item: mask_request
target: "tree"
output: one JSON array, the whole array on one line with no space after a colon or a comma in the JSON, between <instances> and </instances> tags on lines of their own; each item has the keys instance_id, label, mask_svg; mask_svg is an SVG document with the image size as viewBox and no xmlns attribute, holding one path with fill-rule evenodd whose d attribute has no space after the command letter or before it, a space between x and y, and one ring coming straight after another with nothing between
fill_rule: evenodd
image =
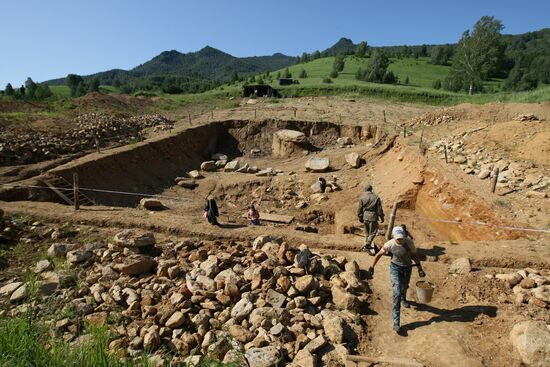
<instances>
[{"instance_id":1,"label":"tree","mask_svg":"<svg viewBox=\"0 0 550 367\"><path fill-rule=\"evenodd\" d=\"M37 87L36 83L35 83L29 76L25 82L26 92L26 94L28 99L31 100L35 98L35 94Z\"/></svg>"},{"instance_id":2,"label":"tree","mask_svg":"<svg viewBox=\"0 0 550 367\"><path fill-rule=\"evenodd\" d=\"M383 82L387 69L389 65L389 60L385 53L379 49L375 49L372 54L368 66L366 76L367 81L379 83Z\"/></svg>"},{"instance_id":3,"label":"tree","mask_svg":"<svg viewBox=\"0 0 550 367\"><path fill-rule=\"evenodd\" d=\"M292 78L292 74L290 72L288 66L283 73L282 76L282 78Z\"/></svg>"},{"instance_id":4,"label":"tree","mask_svg":"<svg viewBox=\"0 0 550 367\"><path fill-rule=\"evenodd\" d=\"M300 71L299 78L307 78L308 76L308 75L305 69L303 69Z\"/></svg>"},{"instance_id":5,"label":"tree","mask_svg":"<svg viewBox=\"0 0 550 367\"><path fill-rule=\"evenodd\" d=\"M442 84L440 79L438 79L434 81L432 85L434 89L441 89Z\"/></svg>"},{"instance_id":6,"label":"tree","mask_svg":"<svg viewBox=\"0 0 550 367\"><path fill-rule=\"evenodd\" d=\"M300 63L305 63L310 61L310 57L305 51L300 58Z\"/></svg>"},{"instance_id":7,"label":"tree","mask_svg":"<svg viewBox=\"0 0 550 367\"><path fill-rule=\"evenodd\" d=\"M367 49L367 44L365 41L361 41L357 46L356 48L355 55L358 57L365 57Z\"/></svg>"},{"instance_id":8,"label":"tree","mask_svg":"<svg viewBox=\"0 0 550 367\"><path fill-rule=\"evenodd\" d=\"M409 83L409 78L407 75L404 82L405 85L408 85Z\"/></svg>"},{"instance_id":9,"label":"tree","mask_svg":"<svg viewBox=\"0 0 550 367\"><path fill-rule=\"evenodd\" d=\"M468 29L464 32L456 50L449 76L450 81L455 85L461 85L461 89L467 89L469 94L472 95L474 91L474 87L480 88L482 85L481 81L487 78L487 76L498 62L499 53L501 41L501 36L500 32L503 28L501 21L497 20L494 17L484 16L475 24L472 34Z\"/></svg>"},{"instance_id":10,"label":"tree","mask_svg":"<svg viewBox=\"0 0 550 367\"><path fill-rule=\"evenodd\" d=\"M120 88L122 84L121 80L119 78L115 78L113 81L112 85L116 88Z\"/></svg>"},{"instance_id":11,"label":"tree","mask_svg":"<svg viewBox=\"0 0 550 367\"><path fill-rule=\"evenodd\" d=\"M453 55L453 47L450 45L439 45L432 48L430 56L431 58L431 63L435 65L447 65L451 59Z\"/></svg>"},{"instance_id":12,"label":"tree","mask_svg":"<svg viewBox=\"0 0 550 367\"><path fill-rule=\"evenodd\" d=\"M343 71L345 64L345 60L343 55L342 54L338 54L335 58L333 66L333 69L339 72Z\"/></svg>"},{"instance_id":13,"label":"tree","mask_svg":"<svg viewBox=\"0 0 550 367\"><path fill-rule=\"evenodd\" d=\"M13 96L14 92L14 90L11 84L12 83L8 83L5 88L5 94L8 96Z\"/></svg>"},{"instance_id":14,"label":"tree","mask_svg":"<svg viewBox=\"0 0 550 367\"><path fill-rule=\"evenodd\" d=\"M79 85L79 84L83 82L83 78L81 76L74 74L68 74L66 78L66 85L70 88L71 92L71 97L75 97L77 94L77 89Z\"/></svg>"},{"instance_id":15,"label":"tree","mask_svg":"<svg viewBox=\"0 0 550 367\"><path fill-rule=\"evenodd\" d=\"M336 69L332 69L332 70L329 75L331 79L332 78L337 78L339 74L337 70Z\"/></svg>"},{"instance_id":16,"label":"tree","mask_svg":"<svg viewBox=\"0 0 550 367\"><path fill-rule=\"evenodd\" d=\"M83 80L77 85L75 96L78 97L85 95L87 93L88 89L84 81Z\"/></svg>"},{"instance_id":17,"label":"tree","mask_svg":"<svg viewBox=\"0 0 550 367\"><path fill-rule=\"evenodd\" d=\"M90 81L89 91L92 92L98 92L99 90L100 82L98 78L96 77Z\"/></svg>"},{"instance_id":18,"label":"tree","mask_svg":"<svg viewBox=\"0 0 550 367\"><path fill-rule=\"evenodd\" d=\"M313 60L319 59L321 56L321 54L319 50L317 50L312 53L311 58Z\"/></svg>"},{"instance_id":19,"label":"tree","mask_svg":"<svg viewBox=\"0 0 550 367\"><path fill-rule=\"evenodd\" d=\"M278 81L281 77L281 73L279 70L276 75L276 78Z\"/></svg>"},{"instance_id":20,"label":"tree","mask_svg":"<svg viewBox=\"0 0 550 367\"><path fill-rule=\"evenodd\" d=\"M35 99L38 100L43 100L53 95L47 84L39 84L36 89L35 95Z\"/></svg>"},{"instance_id":21,"label":"tree","mask_svg":"<svg viewBox=\"0 0 550 367\"><path fill-rule=\"evenodd\" d=\"M26 94L25 87L26 86L22 85L21 86L18 91L18 92L20 99L21 99L25 100L26 98Z\"/></svg>"}]
</instances>

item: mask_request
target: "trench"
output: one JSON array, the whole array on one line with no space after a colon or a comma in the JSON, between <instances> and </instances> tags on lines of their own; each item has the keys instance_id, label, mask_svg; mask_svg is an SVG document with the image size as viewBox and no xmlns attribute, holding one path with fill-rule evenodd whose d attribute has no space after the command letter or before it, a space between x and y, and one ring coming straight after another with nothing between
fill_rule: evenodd
<instances>
[{"instance_id":1,"label":"trench","mask_svg":"<svg viewBox=\"0 0 550 367\"><path fill-rule=\"evenodd\" d=\"M152 139L143 142L106 151L98 155L89 155L49 170L47 174L60 176L72 183L74 173L78 174L80 187L155 195L174 185L174 177L185 176L188 171L199 169L201 162L210 159L214 153L222 152L230 158L248 156L254 148L256 156L270 156L274 132L281 129L297 130L305 134L312 147L319 150L330 145L334 145L339 137L348 136L355 142L371 138L376 131L376 126L366 125L341 125L330 122L318 122L270 119L261 121L239 120L217 121L176 132L167 137ZM59 197L49 190L21 189L5 190L0 194L0 200L12 201L27 200L61 202ZM97 204L109 206L135 207L142 197L138 196L88 191L84 193ZM38 184L45 176L37 176L31 180Z\"/></svg>"}]
</instances>

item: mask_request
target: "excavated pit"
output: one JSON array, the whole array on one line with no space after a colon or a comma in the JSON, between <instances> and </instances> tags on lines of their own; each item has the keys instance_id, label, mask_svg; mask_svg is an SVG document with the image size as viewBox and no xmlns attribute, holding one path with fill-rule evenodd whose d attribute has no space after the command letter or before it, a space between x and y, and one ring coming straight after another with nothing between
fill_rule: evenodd
<instances>
[{"instance_id":1,"label":"excavated pit","mask_svg":"<svg viewBox=\"0 0 550 367\"><path fill-rule=\"evenodd\" d=\"M310 150L318 151L329 145L334 145L339 137L346 136L356 142L371 138L376 132L376 126L365 125L363 126L341 125L329 122L320 122L269 120L258 121L238 120L218 121L177 132L168 137L153 139L133 145L113 149L100 154L89 155L50 170L46 174L62 177L72 183L74 173L78 174L80 187L132 193L158 194L174 185L174 177L184 176L188 171L199 169L201 162L208 160L215 152L222 152L230 158L250 156L253 149L256 157L269 157L272 151L273 135L277 130L286 129L300 131L307 137ZM61 202L59 196L49 190L20 188L3 191L0 195L0 200L12 201L19 200L29 200ZM135 207L142 197L136 196L83 190L83 193L97 204L111 206ZM47 176L41 175L24 183L42 184Z\"/></svg>"}]
</instances>

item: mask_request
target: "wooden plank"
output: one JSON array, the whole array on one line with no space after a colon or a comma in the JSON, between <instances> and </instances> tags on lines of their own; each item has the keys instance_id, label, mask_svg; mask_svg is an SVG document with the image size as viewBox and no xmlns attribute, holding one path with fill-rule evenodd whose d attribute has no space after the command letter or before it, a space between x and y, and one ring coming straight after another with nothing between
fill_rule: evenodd
<instances>
[{"instance_id":1,"label":"wooden plank","mask_svg":"<svg viewBox=\"0 0 550 367\"><path fill-rule=\"evenodd\" d=\"M406 366L415 367L424 367L424 365L420 363L413 359L396 357L371 357L355 355L347 355L346 358L347 360L355 362L381 363L388 363L392 365Z\"/></svg>"},{"instance_id":2,"label":"wooden plank","mask_svg":"<svg viewBox=\"0 0 550 367\"><path fill-rule=\"evenodd\" d=\"M70 205L73 205L73 203L71 199L69 198L46 180L42 181L53 191L66 202Z\"/></svg>"},{"instance_id":3,"label":"wooden plank","mask_svg":"<svg viewBox=\"0 0 550 367\"><path fill-rule=\"evenodd\" d=\"M260 213L260 220L263 221L278 223L289 224L294 220L294 216L282 215L278 214L266 213ZM247 218L247 214L243 214L242 216L243 218Z\"/></svg>"}]
</instances>

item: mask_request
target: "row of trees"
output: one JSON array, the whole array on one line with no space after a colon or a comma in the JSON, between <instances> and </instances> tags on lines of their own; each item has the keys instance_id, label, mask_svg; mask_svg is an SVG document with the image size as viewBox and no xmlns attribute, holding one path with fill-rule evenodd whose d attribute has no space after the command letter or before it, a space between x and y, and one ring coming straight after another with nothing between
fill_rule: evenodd
<instances>
[{"instance_id":1,"label":"row of trees","mask_svg":"<svg viewBox=\"0 0 550 367\"><path fill-rule=\"evenodd\" d=\"M368 66L366 70L358 69L356 73L356 79L375 83L394 84L398 82L398 78L393 72L388 70L388 68L390 61L386 54L381 50L375 49L372 53Z\"/></svg>"},{"instance_id":2,"label":"row of trees","mask_svg":"<svg viewBox=\"0 0 550 367\"><path fill-rule=\"evenodd\" d=\"M29 100L44 100L53 95L47 84L38 84L33 81L32 78L28 77L24 85L17 89L14 89L10 82L7 84L4 90L4 94L14 99Z\"/></svg>"},{"instance_id":3,"label":"row of trees","mask_svg":"<svg viewBox=\"0 0 550 367\"><path fill-rule=\"evenodd\" d=\"M100 82L98 78L96 77L86 80L80 76L76 74L68 74L65 80L65 84L70 88L71 97L79 97L84 95L90 92L95 92L99 91Z\"/></svg>"}]
</instances>

